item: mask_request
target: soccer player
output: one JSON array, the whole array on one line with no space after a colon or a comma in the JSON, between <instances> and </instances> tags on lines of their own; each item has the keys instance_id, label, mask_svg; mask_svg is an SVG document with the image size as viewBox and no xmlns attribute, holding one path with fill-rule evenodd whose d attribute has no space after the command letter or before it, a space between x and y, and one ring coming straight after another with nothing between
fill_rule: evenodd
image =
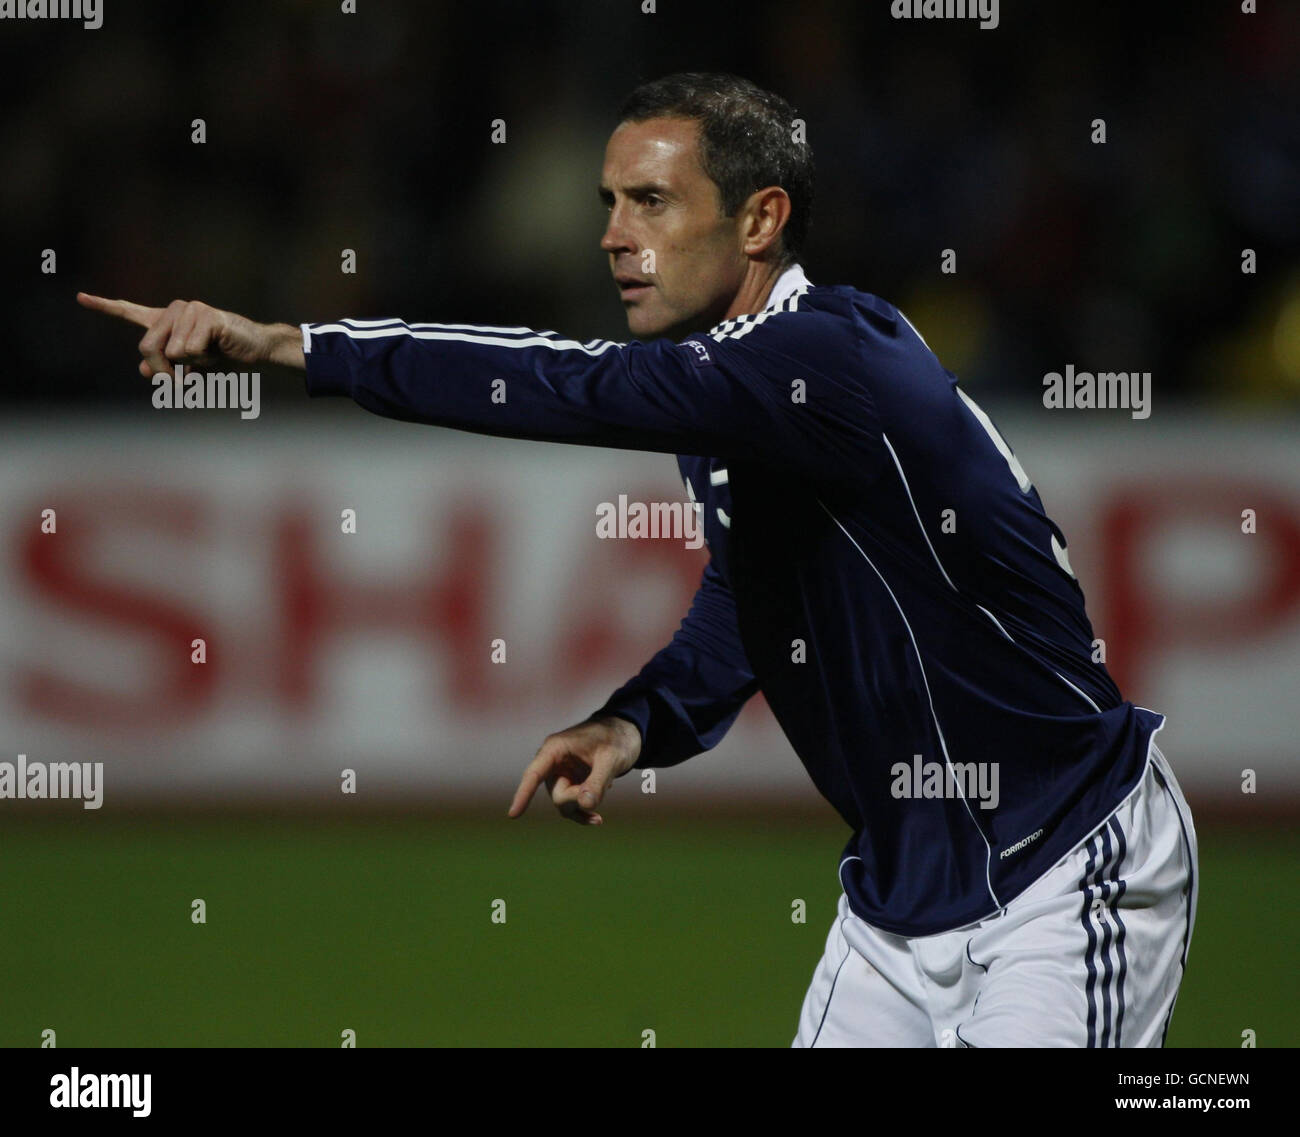
<instances>
[{"instance_id":1,"label":"soccer player","mask_svg":"<svg viewBox=\"0 0 1300 1137\"><path fill-rule=\"evenodd\" d=\"M799 1018L795 1046L1162 1046L1187 958L1197 896L1195 829L1175 778L1154 740L1164 716L1125 701L1101 662L1063 538L1009 444L895 306L847 286L814 286L799 263L812 201L813 159L786 101L734 76L684 73L645 84L630 95L608 142L599 192L610 213L602 242L635 342L575 341L550 331L378 320L265 325L191 301L157 309L80 294L81 303L147 327L139 346L146 378L218 354L244 364L275 362L304 370L309 395L345 395L377 414L497 435L674 453L711 551L696 598L674 638L587 720L548 737L525 772L508 813L518 817L543 782L562 815L592 825L611 781L635 767L672 766L716 745L749 697L760 689L815 785L854 830L837 868L843 895ZM491 398L492 381L505 379L505 400Z\"/></svg>"}]
</instances>

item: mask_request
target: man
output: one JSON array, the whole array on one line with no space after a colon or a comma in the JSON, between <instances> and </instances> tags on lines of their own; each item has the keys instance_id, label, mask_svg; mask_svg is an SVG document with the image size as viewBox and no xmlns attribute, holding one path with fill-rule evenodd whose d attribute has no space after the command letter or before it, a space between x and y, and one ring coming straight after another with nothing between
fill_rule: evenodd
<instances>
[{"instance_id":1,"label":"man","mask_svg":"<svg viewBox=\"0 0 1300 1137\"><path fill-rule=\"evenodd\" d=\"M218 353L244 364L274 362L305 369L309 395L345 394L378 414L499 435L676 453L687 493L700 511L711 556L693 605L673 640L589 719L546 739L525 773L508 813L517 818L543 782L562 815L590 825L612 780L634 767L674 765L717 744L751 695L760 688L815 784L855 831L840 863L840 909L805 1000L794 1045L1161 1046L1185 965L1196 900L1196 835L1177 783L1153 740L1164 717L1124 701L1101 663L1062 536L1006 441L893 305L845 286L813 287L798 264L812 197L812 156L785 101L733 76L684 74L643 85L629 97L607 146L600 191L610 215L602 243L637 343L577 342L550 332L380 320L267 326L193 302L157 309L81 295L82 303L147 327L140 346L145 377Z\"/></svg>"}]
</instances>

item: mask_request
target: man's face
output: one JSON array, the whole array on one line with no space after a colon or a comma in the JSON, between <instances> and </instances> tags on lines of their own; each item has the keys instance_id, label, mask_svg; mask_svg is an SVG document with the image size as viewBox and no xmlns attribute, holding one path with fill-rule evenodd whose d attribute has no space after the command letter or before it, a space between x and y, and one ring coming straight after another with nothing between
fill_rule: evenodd
<instances>
[{"instance_id":1,"label":"man's face","mask_svg":"<svg viewBox=\"0 0 1300 1137\"><path fill-rule=\"evenodd\" d=\"M741 252L738 218L722 217L718 187L701 169L697 122L678 118L660 118L619 125L608 140L599 194L611 212L601 246L608 254L632 335L640 338L705 330L723 319L743 280L747 261Z\"/></svg>"}]
</instances>

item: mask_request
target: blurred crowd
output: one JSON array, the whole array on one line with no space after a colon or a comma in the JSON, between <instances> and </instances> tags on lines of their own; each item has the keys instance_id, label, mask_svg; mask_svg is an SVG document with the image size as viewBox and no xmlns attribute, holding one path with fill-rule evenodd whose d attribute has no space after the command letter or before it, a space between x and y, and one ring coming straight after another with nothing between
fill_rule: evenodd
<instances>
[{"instance_id":1,"label":"blurred crowd","mask_svg":"<svg viewBox=\"0 0 1300 1137\"><path fill-rule=\"evenodd\" d=\"M638 82L673 70L733 70L785 95L805 119L818 164L817 203L805 266L814 283L849 283L899 304L971 390L1037 401L1044 372L1064 368L1152 371L1157 408L1175 401L1300 407L1300 5L1267 4L1250 16L1234 5L1005 5L995 31L968 21L893 21L886 0L748 0L744 3L614 0L361 4L355 16L310 0L270 0L257 4L108 3L100 31L56 21L7 21L0 29L0 277L9 351L1 389L10 404L137 400L129 334L73 304L78 288L155 304L192 297L271 321L383 316L554 327L581 338L627 336L599 242L605 215L595 193L604 143L622 97ZM357 273L340 272L342 249L357 251ZM42 250L56 250L57 273L42 273ZM192 142L193 120L203 119L207 142ZM492 143L493 120L505 122L505 144ZM955 251L956 273L940 271L946 249ZM1244 249L1254 250L1255 272L1242 273ZM1096 119L1105 120L1106 143L1093 142Z\"/></svg>"}]
</instances>

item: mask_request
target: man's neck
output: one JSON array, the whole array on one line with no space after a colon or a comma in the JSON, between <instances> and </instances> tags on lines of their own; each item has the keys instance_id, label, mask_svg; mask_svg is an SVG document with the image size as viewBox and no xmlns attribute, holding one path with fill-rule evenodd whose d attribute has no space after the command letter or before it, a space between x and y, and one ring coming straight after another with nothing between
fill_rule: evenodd
<instances>
[{"instance_id":1,"label":"man's neck","mask_svg":"<svg viewBox=\"0 0 1300 1137\"><path fill-rule=\"evenodd\" d=\"M741 315L758 313L768 305L768 299L783 271L781 267L768 262L757 262L751 261L747 267L745 276L723 319L733 319Z\"/></svg>"}]
</instances>

